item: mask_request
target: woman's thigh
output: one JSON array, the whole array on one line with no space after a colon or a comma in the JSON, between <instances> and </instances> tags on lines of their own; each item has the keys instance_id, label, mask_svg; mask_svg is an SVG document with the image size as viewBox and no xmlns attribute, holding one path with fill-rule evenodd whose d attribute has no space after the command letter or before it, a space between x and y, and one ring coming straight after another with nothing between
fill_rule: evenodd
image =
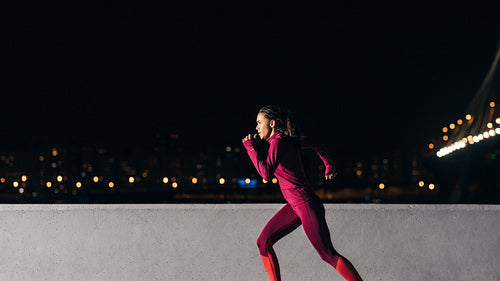
<instances>
[{"instance_id":1,"label":"woman's thigh","mask_svg":"<svg viewBox=\"0 0 500 281\"><path fill-rule=\"evenodd\" d=\"M328 256L332 257L337 255L332 243L329 230L326 221L324 208L321 202L313 200L294 208L296 213L300 218L306 235L312 244L313 246L322 257Z\"/></svg>"},{"instance_id":2,"label":"woman's thigh","mask_svg":"<svg viewBox=\"0 0 500 281\"><path fill-rule=\"evenodd\" d=\"M287 204L279 210L271 219L266 225L262 231L259 237L258 242L265 243L269 243L273 244L294 230L301 225L301 220L295 213L293 209L290 205L291 204Z\"/></svg>"}]
</instances>

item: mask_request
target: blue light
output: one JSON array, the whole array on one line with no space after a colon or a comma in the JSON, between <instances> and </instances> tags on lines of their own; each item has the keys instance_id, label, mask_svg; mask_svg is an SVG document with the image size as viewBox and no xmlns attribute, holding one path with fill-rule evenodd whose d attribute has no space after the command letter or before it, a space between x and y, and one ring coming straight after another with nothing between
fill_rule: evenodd
<instances>
[{"instance_id":1,"label":"blue light","mask_svg":"<svg viewBox=\"0 0 500 281\"><path fill-rule=\"evenodd\" d=\"M239 184L241 188L256 188L257 186L258 180L256 179L251 179L247 184L247 179L240 178L238 179L237 180L238 185Z\"/></svg>"}]
</instances>

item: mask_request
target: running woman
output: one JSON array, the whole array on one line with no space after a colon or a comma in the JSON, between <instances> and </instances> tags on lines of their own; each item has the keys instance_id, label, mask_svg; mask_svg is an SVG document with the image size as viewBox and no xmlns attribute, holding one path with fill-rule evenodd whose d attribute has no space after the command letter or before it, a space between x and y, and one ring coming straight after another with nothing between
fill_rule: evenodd
<instances>
[{"instance_id":1,"label":"running woman","mask_svg":"<svg viewBox=\"0 0 500 281\"><path fill-rule=\"evenodd\" d=\"M253 164L264 180L268 181L274 176L278 179L281 190L287 204L278 211L265 226L257 240L257 244L263 264L271 281L277 281L281 280L278 260L272 246L279 240L297 228L302 225L306 235L322 259L331 265L347 280L362 280L360 276L352 264L335 250L332 244L328 227L325 218L325 210L323 204L306 179L300 154L300 149L311 149L316 152L326 165L325 179L332 179L336 176L335 168L328 153L319 145L308 145L306 139L298 136L293 117L290 111L282 110L279 106L271 105L260 108L257 118L257 134L245 136L242 141ZM263 152L258 144L259 140L267 140L268 146Z\"/></svg>"}]
</instances>

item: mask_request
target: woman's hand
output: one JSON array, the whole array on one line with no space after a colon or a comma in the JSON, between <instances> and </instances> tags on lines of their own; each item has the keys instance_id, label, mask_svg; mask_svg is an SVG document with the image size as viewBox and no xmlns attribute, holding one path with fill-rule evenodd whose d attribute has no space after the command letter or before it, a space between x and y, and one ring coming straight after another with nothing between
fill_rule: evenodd
<instances>
[{"instance_id":1,"label":"woman's hand","mask_svg":"<svg viewBox=\"0 0 500 281\"><path fill-rule=\"evenodd\" d=\"M250 134L249 134L242 139L242 143L243 143L248 140L256 139L257 138L257 134L253 135L253 136Z\"/></svg>"},{"instance_id":2,"label":"woman's hand","mask_svg":"<svg viewBox=\"0 0 500 281\"><path fill-rule=\"evenodd\" d=\"M337 174L335 171L334 173L330 173L326 175L325 174L325 179L327 180L331 180L335 178L337 175Z\"/></svg>"},{"instance_id":3,"label":"woman's hand","mask_svg":"<svg viewBox=\"0 0 500 281\"><path fill-rule=\"evenodd\" d=\"M241 141L242 142L246 142L247 140L251 140L255 138L255 136L253 136L250 134L246 135Z\"/></svg>"}]
</instances>

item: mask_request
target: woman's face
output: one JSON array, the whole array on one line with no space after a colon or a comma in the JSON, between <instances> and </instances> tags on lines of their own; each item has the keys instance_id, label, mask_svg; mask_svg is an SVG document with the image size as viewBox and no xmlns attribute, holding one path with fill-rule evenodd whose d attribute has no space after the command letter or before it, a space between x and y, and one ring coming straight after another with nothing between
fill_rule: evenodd
<instances>
[{"instance_id":1,"label":"woman's face","mask_svg":"<svg viewBox=\"0 0 500 281\"><path fill-rule=\"evenodd\" d=\"M267 139L273 135L274 133L275 120L271 120L265 117L266 116L262 113L258 113L256 121L257 123L256 129L260 138L263 139Z\"/></svg>"}]
</instances>

